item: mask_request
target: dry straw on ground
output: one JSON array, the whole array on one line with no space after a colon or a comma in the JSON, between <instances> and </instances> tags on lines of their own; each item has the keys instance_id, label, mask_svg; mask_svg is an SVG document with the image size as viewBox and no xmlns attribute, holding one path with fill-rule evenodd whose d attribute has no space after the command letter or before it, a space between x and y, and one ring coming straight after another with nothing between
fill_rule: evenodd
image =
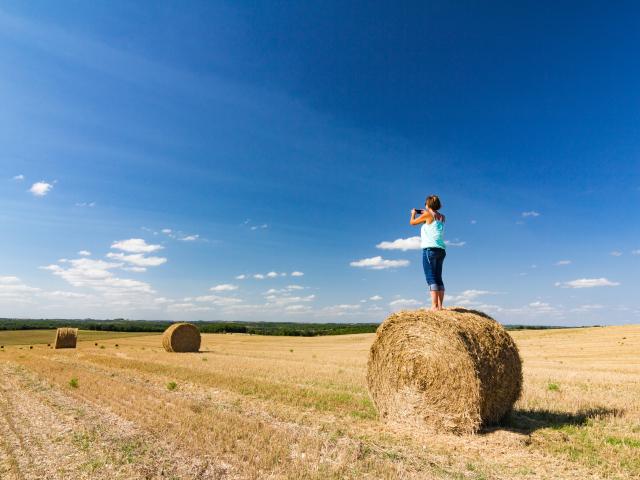
<instances>
[{"instance_id":1,"label":"dry straw on ground","mask_svg":"<svg viewBox=\"0 0 640 480\"><path fill-rule=\"evenodd\" d=\"M162 342L164 349L168 352L195 352L199 351L201 340L201 336L199 330L195 325L188 323L176 323L167 328L163 334Z\"/></svg>"},{"instance_id":2,"label":"dry straw on ground","mask_svg":"<svg viewBox=\"0 0 640 480\"><path fill-rule=\"evenodd\" d=\"M66 348L76 348L77 339L78 335L78 328L69 328L66 327L62 328L57 328L54 346L55 349Z\"/></svg>"},{"instance_id":3,"label":"dry straw on ground","mask_svg":"<svg viewBox=\"0 0 640 480\"><path fill-rule=\"evenodd\" d=\"M369 355L367 378L370 393L378 409L381 418L438 432L475 433L484 425L495 423L508 414L521 393L522 379L521 360L516 346L511 337L500 324L484 313L460 308L450 308L437 312L425 310L403 311L391 315L379 327Z\"/></svg>"}]
</instances>

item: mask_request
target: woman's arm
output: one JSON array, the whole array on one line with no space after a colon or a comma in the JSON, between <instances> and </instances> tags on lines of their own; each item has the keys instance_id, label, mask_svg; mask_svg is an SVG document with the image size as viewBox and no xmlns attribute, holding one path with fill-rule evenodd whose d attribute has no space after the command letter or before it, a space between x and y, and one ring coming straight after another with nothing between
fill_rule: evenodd
<instances>
[{"instance_id":1,"label":"woman's arm","mask_svg":"<svg viewBox=\"0 0 640 480\"><path fill-rule=\"evenodd\" d=\"M416 213L415 209L412 209L411 212L410 221L410 225L418 225L422 223L426 222L427 216L428 216L428 212L426 211L422 213L419 217L416 217Z\"/></svg>"}]
</instances>

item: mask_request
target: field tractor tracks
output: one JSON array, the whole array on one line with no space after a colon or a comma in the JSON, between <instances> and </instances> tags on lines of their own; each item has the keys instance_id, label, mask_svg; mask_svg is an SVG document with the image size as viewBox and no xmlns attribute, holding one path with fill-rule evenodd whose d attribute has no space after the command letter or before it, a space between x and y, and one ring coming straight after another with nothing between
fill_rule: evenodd
<instances>
[{"instance_id":1,"label":"field tractor tracks","mask_svg":"<svg viewBox=\"0 0 640 480\"><path fill-rule=\"evenodd\" d=\"M0 367L0 372L4 381L0 387L0 478L4 480L59 480L71 478L78 479L150 479L179 478L202 479L229 479L225 468L217 468L185 455L170 445L140 429L133 423L95 405L79 400L40 380L34 373L19 365L11 363L2 363Z\"/></svg>"}]
</instances>

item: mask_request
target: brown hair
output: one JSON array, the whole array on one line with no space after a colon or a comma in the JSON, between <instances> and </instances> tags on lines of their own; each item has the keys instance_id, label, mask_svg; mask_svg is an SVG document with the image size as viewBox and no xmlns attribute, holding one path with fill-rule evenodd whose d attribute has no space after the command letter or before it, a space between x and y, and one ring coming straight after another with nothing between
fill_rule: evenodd
<instances>
[{"instance_id":1,"label":"brown hair","mask_svg":"<svg viewBox=\"0 0 640 480\"><path fill-rule=\"evenodd\" d=\"M438 211L441 207L441 203L439 197L436 195L431 195L427 197L425 202L428 208L433 209L431 210Z\"/></svg>"}]
</instances>

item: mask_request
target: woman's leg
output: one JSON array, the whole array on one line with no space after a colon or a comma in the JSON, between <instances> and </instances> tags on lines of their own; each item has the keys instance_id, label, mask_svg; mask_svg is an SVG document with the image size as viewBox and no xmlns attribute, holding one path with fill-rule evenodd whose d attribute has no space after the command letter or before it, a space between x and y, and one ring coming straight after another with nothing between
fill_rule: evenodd
<instances>
[{"instance_id":1,"label":"woman's leg","mask_svg":"<svg viewBox=\"0 0 640 480\"><path fill-rule=\"evenodd\" d=\"M444 295L445 289L444 284L442 278L442 272L444 259L446 255L446 251L442 249L439 253L436 269L436 281L439 287L438 294L438 309L442 309L443 305Z\"/></svg>"},{"instance_id":2,"label":"woman's leg","mask_svg":"<svg viewBox=\"0 0 640 480\"><path fill-rule=\"evenodd\" d=\"M431 305L431 310L435 310L434 311L439 309L438 306L439 292L437 291L432 291L434 290L430 291L431 297L432 307Z\"/></svg>"},{"instance_id":3,"label":"woman's leg","mask_svg":"<svg viewBox=\"0 0 640 480\"><path fill-rule=\"evenodd\" d=\"M433 253L430 249L423 249L423 267L431 298L432 305L431 309L436 311L438 303L438 292L431 288L437 288L435 284L436 283L435 276Z\"/></svg>"}]
</instances>

